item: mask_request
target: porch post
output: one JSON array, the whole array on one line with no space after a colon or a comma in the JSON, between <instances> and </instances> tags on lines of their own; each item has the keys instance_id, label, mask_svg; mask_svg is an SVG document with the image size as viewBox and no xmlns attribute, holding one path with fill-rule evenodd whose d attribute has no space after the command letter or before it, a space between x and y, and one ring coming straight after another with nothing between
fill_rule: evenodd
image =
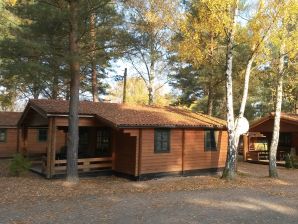
<instances>
[{"instance_id":1,"label":"porch post","mask_svg":"<svg viewBox=\"0 0 298 224\"><path fill-rule=\"evenodd\" d=\"M52 177L55 173L55 167L56 151L56 137L57 129L56 124L56 120L53 116L52 121L52 125L51 132L52 130L51 137L51 164L50 162L51 166L51 175Z\"/></svg>"},{"instance_id":2,"label":"porch post","mask_svg":"<svg viewBox=\"0 0 298 224\"><path fill-rule=\"evenodd\" d=\"M23 155L27 155L28 149L27 150L28 144L28 127L23 126L22 129L23 129L22 132L23 143L22 152Z\"/></svg>"},{"instance_id":3,"label":"porch post","mask_svg":"<svg viewBox=\"0 0 298 224\"><path fill-rule=\"evenodd\" d=\"M49 119L48 129L47 144L47 157L46 172L46 176L47 178L51 178L52 176L51 172L52 170L52 133L53 119L51 116Z\"/></svg>"},{"instance_id":4,"label":"porch post","mask_svg":"<svg viewBox=\"0 0 298 224\"><path fill-rule=\"evenodd\" d=\"M247 161L247 154L249 146L249 142L248 144L249 138L249 134L245 135L246 134L242 135L243 137L243 161Z\"/></svg>"},{"instance_id":5,"label":"porch post","mask_svg":"<svg viewBox=\"0 0 298 224\"><path fill-rule=\"evenodd\" d=\"M19 153L20 153L20 149L21 137L21 127L17 127L17 147L16 152Z\"/></svg>"},{"instance_id":6,"label":"porch post","mask_svg":"<svg viewBox=\"0 0 298 224\"><path fill-rule=\"evenodd\" d=\"M113 129L112 128L112 132L111 139L112 137L111 141L112 139L112 146L111 144L112 148L111 146L112 150L112 170L115 171L115 158L116 142L116 134L117 134L115 130Z\"/></svg>"}]
</instances>

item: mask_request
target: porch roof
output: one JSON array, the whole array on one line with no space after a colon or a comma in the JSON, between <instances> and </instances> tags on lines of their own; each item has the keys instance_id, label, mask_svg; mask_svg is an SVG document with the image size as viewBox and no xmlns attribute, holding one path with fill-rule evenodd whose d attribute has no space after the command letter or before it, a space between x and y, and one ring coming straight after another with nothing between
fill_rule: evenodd
<instances>
[{"instance_id":1,"label":"porch roof","mask_svg":"<svg viewBox=\"0 0 298 224\"><path fill-rule=\"evenodd\" d=\"M285 113L281 113L281 121L285 121L290 123L294 125L298 125L298 114ZM254 128L260 125L269 120L274 119L275 115L276 114L272 112L266 116L256 120L251 123L250 128Z\"/></svg>"},{"instance_id":2,"label":"porch roof","mask_svg":"<svg viewBox=\"0 0 298 224\"><path fill-rule=\"evenodd\" d=\"M104 121L117 128L148 127L170 127L168 128L187 127L189 128L194 127L226 128L226 122L223 120L199 113L197 113L172 107L141 106L112 103L104 103L100 102L98 103L86 101L80 101L79 114L82 115L92 115L100 120ZM45 116L52 116L67 115L69 110L69 101L57 100L49 100L41 99L39 100L30 100L27 107L31 107Z\"/></svg>"},{"instance_id":3,"label":"porch roof","mask_svg":"<svg viewBox=\"0 0 298 224\"><path fill-rule=\"evenodd\" d=\"M17 127L17 124L22 114L21 112L0 112L0 127Z\"/></svg>"}]
</instances>

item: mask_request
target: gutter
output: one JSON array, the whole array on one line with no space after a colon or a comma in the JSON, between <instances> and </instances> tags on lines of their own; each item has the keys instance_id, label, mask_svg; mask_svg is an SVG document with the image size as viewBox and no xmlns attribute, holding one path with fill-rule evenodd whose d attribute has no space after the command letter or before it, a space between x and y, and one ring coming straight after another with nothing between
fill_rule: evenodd
<instances>
[{"instance_id":1,"label":"gutter","mask_svg":"<svg viewBox=\"0 0 298 224\"><path fill-rule=\"evenodd\" d=\"M69 115L65 114L48 114L45 116L50 117L69 117ZM92 115L79 115L79 117L86 118L93 118L96 116Z\"/></svg>"}]
</instances>

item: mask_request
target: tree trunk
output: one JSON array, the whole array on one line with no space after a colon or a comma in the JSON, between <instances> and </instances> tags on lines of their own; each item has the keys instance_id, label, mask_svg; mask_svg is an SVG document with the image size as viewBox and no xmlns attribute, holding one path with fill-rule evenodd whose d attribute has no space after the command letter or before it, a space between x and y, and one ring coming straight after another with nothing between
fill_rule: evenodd
<instances>
[{"instance_id":1,"label":"tree trunk","mask_svg":"<svg viewBox=\"0 0 298 224\"><path fill-rule=\"evenodd\" d=\"M67 153L67 182L74 183L78 183L78 169L77 165L78 153L78 141L79 137L78 132L78 125L79 119L78 115L79 101L80 75L79 49L78 42L78 1L72 0L69 2L70 8L70 28L69 39L70 61L70 68L71 76L70 91L69 114L69 128L68 132Z\"/></svg>"},{"instance_id":2,"label":"tree trunk","mask_svg":"<svg viewBox=\"0 0 298 224\"><path fill-rule=\"evenodd\" d=\"M276 178L278 177L277 169L276 164L276 157L279 139L280 123L281 110L282 106L283 88L283 76L284 72L285 52L284 54L285 48L285 43L283 43L280 50L280 56L279 65L278 78L277 89L276 104L274 120L274 125L272 138L270 147L269 164L269 177Z\"/></svg>"},{"instance_id":3,"label":"tree trunk","mask_svg":"<svg viewBox=\"0 0 298 224\"><path fill-rule=\"evenodd\" d=\"M32 90L32 94L34 99L38 99L40 94L40 90L39 85L34 82L33 83Z\"/></svg>"},{"instance_id":4,"label":"tree trunk","mask_svg":"<svg viewBox=\"0 0 298 224\"><path fill-rule=\"evenodd\" d=\"M98 75L96 67L96 61L95 63L96 58L95 56L96 48L96 39L95 24L96 16L93 12L90 17L90 35L92 43L91 63L92 75L92 92L93 102L99 102L99 98L98 91L99 91L98 84L98 79L97 81Z\"/></svg>"},{"instance_id":5,"label":"tree trunk","mask_svg":"<svg viewBox=\"0 0 298 224\"><path fill-rule=\"evenodd\" d=\"M213 112L214 98L213 91L211 90L212 88L212 86L209 86L208 95L207 110L207 114L211 116L212 116Z\"/></svg>"},{"instance_id":6,"label":"tree trunk","mask_svg":"<svg viewBox=\"0 0 298 224\"><path fill-rule=\"evenodd\" d=\"M241 118L244 116L245 109L248 96L249 84L250 77L252 65L254 61L255 57L255 55L252 55L252 56L249 60L246 67L244 85L243 94L240 108L238 117ZM234 143L236 147L237 149L238 147L240 136L238 131L239 127L238 123L236 123L234 141Z\"/></svg>"},{"instance_id":7,"label":"tree trunk","mask_svg":"<svg viewBox=\"0 0 298 224\"><path fill-rule=\"evenodd\" d=\"M148 103L149 105L153 105L154 101L154 87L155 71L155 66L154 62L151 62L150 69L149 79L148 84Z\"/></svg>"},{"instance_id":8,"label":"tree trunk","mask_svg":"<svg viewBox=\"0 0 298 224\"><path fill-rule=\"evenodd\" d=\"M56 73L53 78L53 82L52 93L52 99L56 100L58 97L59 88L58 83L58 76Z\"/></svg>"},{"instance_id":9,"label":"tree trunk","mask_svg":"<svg viewBox=\"0 0 298 224\"><path fill-rule=\"evenodd\" d=\"M124 71L123 84L123 98L122 103L125 104L126 102L127 88L127 69L126 67Z\"/></svg>"},{"instance_id":10,"label":"tree trunk","mask_svg":"<svg viewBox=\"0 0 298 224\"><path fill-rule=\"evenodd\" d=\"M236 27L236 18L238 11L238 0L236 3L233 14L233 23L231 28L228 33L228 41L226 61L226 70L225 74L226 78L226 90L227 104L226 102L227 108L227 118L228 140L228 149L226 162L224 170L221 178L229 179L233 179L236 174L236 167L237 149L234 140L235 131L234 128L234 121L233 98L233 85L232 76L233 60L233 56L234 38Z\"/></svg>"}]
</instances>

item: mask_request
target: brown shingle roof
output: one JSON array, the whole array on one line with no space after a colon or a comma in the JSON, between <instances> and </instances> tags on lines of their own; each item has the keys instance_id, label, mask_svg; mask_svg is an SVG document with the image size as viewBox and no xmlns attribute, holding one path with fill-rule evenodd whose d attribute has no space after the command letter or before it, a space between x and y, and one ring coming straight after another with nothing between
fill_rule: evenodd
<instances>
[{"instance_id":1,"label":"brown shingle roof","mask_svg":"<svg viewBox=\"0 0 298 224\"><path fill-rule=\"evenodd\" d=\"M19 120L22 114L21 112L0 112L0 127L16 127Z\"/></svg>"},{"instance_id":2,"label":"brown shingle roof","mask_svg":"<svg viewBox=\"0 0 298 224\"><path fill-rule=\"evenodd\" d=\"M294 114L282 113L281 115L281 119L291 120L292 121L297 122L298 125L298 114Z\"/></svg>"},{"instance_id":3,"label":"brown shingle roof","mask_svg":"<svg viewBox=\"0 0 298 224\"><path fill-rule=\"evenodd\" d=\"M266 116L256 120L252 122L251 123L250 128L256 127L257 126L268 120L273 119L274 119L275 113L271 112L273 113L271 113ZM288 121L293 122L293 123L298 125L298 114L285 113L281 113L281 120L285 120Z\"/></svg>"},{"instance_id":4,"label":"brown shingle roof","mask_svg":"<svg viewBox=\"0 0 298 224\"><path fill-rule=\"evenodd\" d=\"M86 101L81 101L80 104L79 111L80 115L93 115L108 122L117 127L189 127L218 127L222 128L225 127L226 122L220 119L205 115L171 107L140 106L136 106L111 103L97 103ZM29 105L38 110L40 110L45 114L68 114L69 101L53 100L30 100Z\"/></svg>"}]
</instances>

